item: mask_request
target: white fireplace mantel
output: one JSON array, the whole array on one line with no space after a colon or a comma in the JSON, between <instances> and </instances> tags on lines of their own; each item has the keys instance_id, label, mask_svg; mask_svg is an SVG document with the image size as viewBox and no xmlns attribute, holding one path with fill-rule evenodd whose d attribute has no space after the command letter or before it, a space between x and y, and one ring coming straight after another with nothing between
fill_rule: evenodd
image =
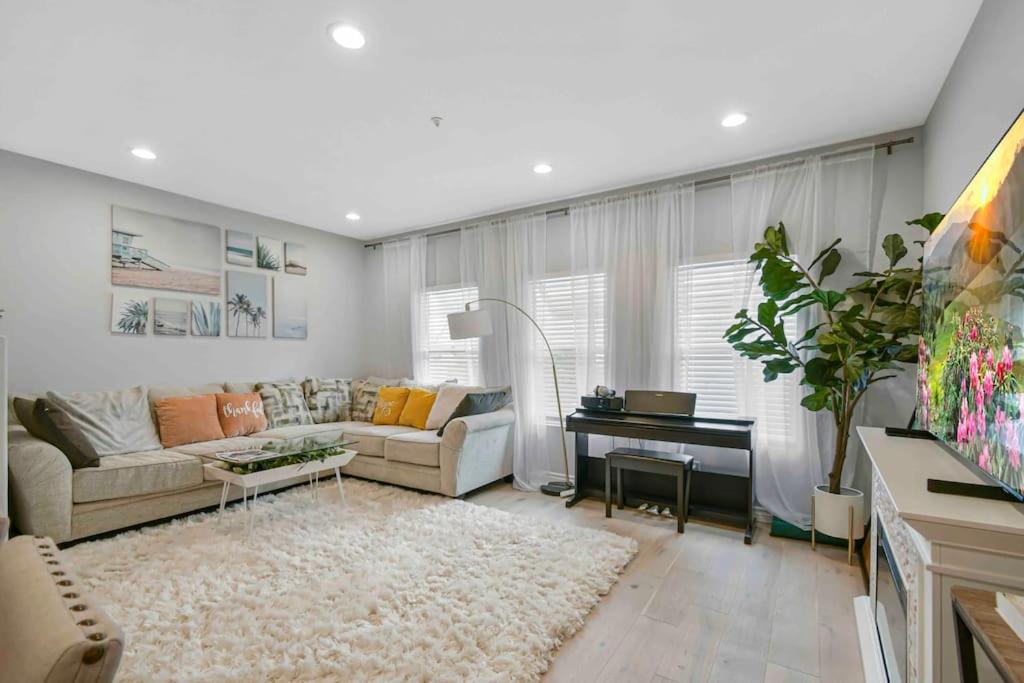
<instances>
[{"instance_id":1,"label":"white fireplace mantel","mask_svg":"<svg viewBox=\"0 0 1024 683\"><path fill-rule=\"evenodd\" d=\"M885 436L884 429L861 427L857 430L872 463L872 551L876 547L878 526L883 525L893 547L907 590L909 680L921 682L958 681L950 590L955 585L1024 592L1024 505L927 492L928 478L984 484L983 479L935 441ZM866 613L873 626L873 609L877 575L872 565L869 598L862 598L858 606L859 618ZM878 645L865 643L867 626L861 624L861 648ZM876 659L865 652L865 661Z\"/></svg>"}]
</instances>

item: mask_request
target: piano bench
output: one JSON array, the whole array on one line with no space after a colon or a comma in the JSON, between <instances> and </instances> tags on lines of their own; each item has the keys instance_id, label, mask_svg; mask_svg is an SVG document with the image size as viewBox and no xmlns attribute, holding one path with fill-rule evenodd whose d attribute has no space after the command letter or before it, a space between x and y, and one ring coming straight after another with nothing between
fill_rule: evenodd
<instances>
[{"instance_id":1,"label":"piano bench","mask_svg":"<svg viewBox=\"0 0 1024 683\"><path fill-rule=\"evenodd\" d=\"M617 509L623 509L624 503L623 470L635 471L675 476L677 484L677 498L676 513L678 533L683 533L685 524L688 518L690 485L690 475L693 464L693 457L685 454L634 448L618 448L605 454L605 499L606 517L611 518L611 486L612 470L616 475L617 499Z\"/></svg>"}]
</instances>

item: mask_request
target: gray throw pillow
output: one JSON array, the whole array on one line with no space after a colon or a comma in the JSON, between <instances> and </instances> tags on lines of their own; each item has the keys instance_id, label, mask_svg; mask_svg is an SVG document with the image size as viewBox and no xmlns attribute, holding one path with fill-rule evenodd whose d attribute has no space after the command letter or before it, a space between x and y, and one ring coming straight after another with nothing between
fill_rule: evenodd
<instances>
[{"instance_id":1,"label":"gray throw pillow","mask_svg":"<svg viewBox=\"0 0 1024 683\"><path fill-rule=\"evenodd\" d=\"M52 405L62 410L79 429L100 456L158 450L162 448L151 414L148 398L148 389L142 385L134 388L111 391L63 394L48 391L47 398Z\"/></svg>"},{"instance_id":2,"label":"gray throw pillow","mask_svg":"<svg viewBox=\"0 0 1024 683\"><path fill-rule=\"evenodd\" d=\"M255 386L263 402L264 412L268 420L270 429L287 426L314 424L313 419L306 404L306 400L301 386L296 383L262 383Z\"/></svg>"},{"instance_id":3,"label":"gray throw pillow","mask_svg":"<svg viewBox=\"0 0 1024 683\"><path fill-rule=\"evenodd\" d=\"M14 405L19 421L32 435L58 448L67 458L73 469L100 466L99 457L95 450L75 424L68 417L65 413L45 399L31 400L16 397Z\"/></svg>"},{"instance_id":4,"label":"gray throw pillow","mask_svg":"<svg viewBox=\"0 0 1024 683\"><path fill-rule=\"evenodd\" d=\"M352 394L351 389L352 379L324 379L309 377L302 384L302 388L310 414L314 422L319 424L348 421L351 417Z\"/></svg>"},{"instance_id":5,"label":"gray throw pillow","mask_svg":"<svg viewBox=\"0 0 1024 683\"><path fill-rule=\"evenodd\" d=\"M451 416L437 432L437 436L443 436L444 430L451 421L456 418L489 413L500 409L507 405L511 394L510 390L502 389L491 391L466 394L460 402Z\"/></svg>"}]
</instances>

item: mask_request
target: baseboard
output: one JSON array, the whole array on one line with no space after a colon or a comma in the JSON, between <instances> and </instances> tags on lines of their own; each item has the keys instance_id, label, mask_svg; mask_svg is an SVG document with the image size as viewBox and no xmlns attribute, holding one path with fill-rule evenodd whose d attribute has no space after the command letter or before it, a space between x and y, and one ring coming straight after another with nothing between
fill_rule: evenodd
<instances>
[{"instance_id":1,"label":"baseboard","mask_svg":"<svg viewBox=\"0 0 1024 683\"><path fill-rule=\"evenodd\" d=\"M872 610L870 597L866 595L853 598L860 652L865 683L887 683L888 681L881 655L881 650Z\"/></svg>"}]
</instances>

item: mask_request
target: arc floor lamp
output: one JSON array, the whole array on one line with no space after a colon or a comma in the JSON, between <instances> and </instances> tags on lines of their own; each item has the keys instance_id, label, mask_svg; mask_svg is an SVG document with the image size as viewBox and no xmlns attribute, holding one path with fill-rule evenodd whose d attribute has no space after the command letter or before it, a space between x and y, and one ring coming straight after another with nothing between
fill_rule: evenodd
<instances>
[{"instance_id":1,"label":"arc floor lamp","mask_svg":"<svg viewBox=\"0 0 1024 683\"><path fill-rule=\"evenodd\" d=\"M448 321L450 338L455 340L484 337L493 334L493 328L489 312L481 308L471 309L471 305L487 301L497 302L511 307L523 314L534 326L543 340L549 353L559 419L559 438L562 450L565 477L563 481L552 481L540 487L542 492L549 495L560 496L571 495L575 488L570 478L563 415L555 359L548 339L535 319L518 305L500 298L480 298L466 304L463 312L448 314Z\"/></svg>"}]
</instances>

